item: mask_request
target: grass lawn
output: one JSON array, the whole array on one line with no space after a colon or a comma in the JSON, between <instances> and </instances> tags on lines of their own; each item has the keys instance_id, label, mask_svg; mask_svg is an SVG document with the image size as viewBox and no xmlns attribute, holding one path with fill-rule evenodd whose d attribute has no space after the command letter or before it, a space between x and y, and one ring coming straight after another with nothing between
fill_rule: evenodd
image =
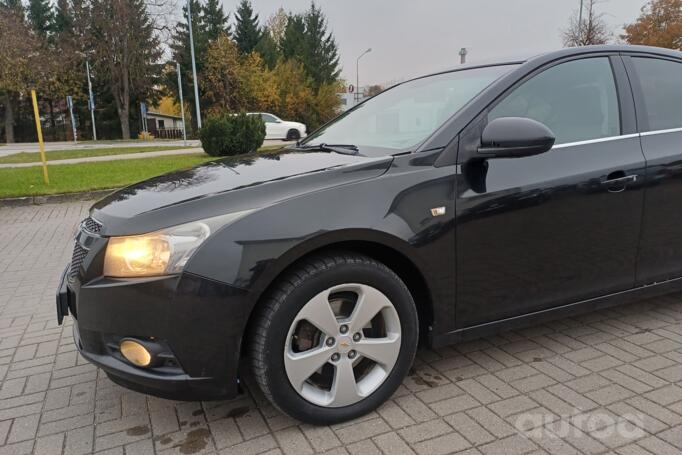
<instances>
[{"instance_id":1,"label":"grass lawn","mask_svg":"<svg viewBox=\"0 0 682 455\"><path fill-rule=\"evenodd\" d=\"M75 158L82 158L100 156L128 154L172 150L191 148L183 146L161 146L149 146L145 147L141 146L104 148L82 149L62 150L47 151L46 155L48 162L51 161ZM21 152L1 157L0 158L0 164L8 164L38 162L41 161L39 152Z\"/></svg>"},{"instance_id":2,"label":"grass lawn","mask_svg":"<svg viewBox=\"0 0 682 455\"><path fill-rule=\"evenodd\" d=\"M68 193L121 187L175 170L191 167L213 159L219 159L205 154L185 154L158 157L59 165L48 166L50 185L43 184L42 166L35 166L19 168L0 168L0 198ZM283 147L278 145L262 147L257 153L232 157L233 160L255 155L260 152L273 152Z\"/></svg>"},{"instance_id":3,"label":"grass lawn","mask_svg":"<svg viewBox=\"0 0 682 455\"><path fill-rule=\"evenodd\" d=\"M49 166L50 185L44 185L41 166L18 168L8 168L0 169L0 198L66 193L121 187L158 175L179 169L190 167L215 158L204 155L175 155L152 158L98 162Z\"/></svg>"}]
</instances>

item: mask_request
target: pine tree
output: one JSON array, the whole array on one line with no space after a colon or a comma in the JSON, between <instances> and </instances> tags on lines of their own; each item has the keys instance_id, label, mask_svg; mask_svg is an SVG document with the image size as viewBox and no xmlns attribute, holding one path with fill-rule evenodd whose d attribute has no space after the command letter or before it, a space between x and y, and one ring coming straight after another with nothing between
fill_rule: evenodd
<instances>
[{"instance_id":1,"label":"pine tree","mask_svg":"<svg viewBox=\"0 0 682 455\"><path fill-rule=\"evenodd\" d=\"M304 17L305 26L304 51L303 64L308 74L312 79L317 89L324 84L330 83L338 79L340 73L339 64L338 47L331 32L327 32L327 21L321 9L313 2Z\"/></svg>"},{"instance_id":2,"label":"pine tree","mask_svg":"<svg viewBox=\"0 0 682 455\"><path fill-rule=\"evenodd\" d=\"M288 16L287 24L282 37L280 45L282 55L284 59L297 59L302 60L303 58L305 42L305 21L303 16L299 14L292 14Z\"/></svg>"},{"instance_id":3,"label":"pine tree","mask_svg":"<svg viewBox=\"0 0 682 455\"><path fill-rule=\"evenodd\" d=\"M54 17L53 30L57 35L67 34L71 34L73 26L73 14L68 0L57 0Z\"/></svg>"},{"instance_id":4,"label":"pine tree","mask_svg":"<svg viewBox=\"0 0 682 455\"><path fill-rule=\"evenodd\" d=\"M53 27L54 19L54 12L49 0L29 0L28 9L28 18L31 25L34 30L43 37L47 36Z\"/></svg>"},{"instance_id":5,"label":"pine tree","mask_svg":"<svg viewBox=\"0 0 682 455\"><path fill-rule=\"evenodd\" d=\"M207 0L206 4L203 8L203 20L205 24L207 37L210 42L214 41L216 39L222 34L231 35L231 26L228 22L229 18L229 14L226 15L223 10L219 0Z\"/></svg>"},{"instance_id":6,"label":"pine tree","mask_svg":"<svg viewBox=\"0 0 682 455\"><path fill-rule=\"evenodd\" d=\"M261 37L262 32L259 26L259 19L258 14L255 14L249 0L241 0L238 8L235 14L236 24L234 35L235 41L241 54L248 54L254 51Z\"/></svg>"},{"instance_id":7,"label":"pine tree","mask_svg":"<svg viewBox=\"0 0 682 455\"><path fill-rule=\"evenodd\" d=\"M260 40L256 46L255 50L261 57L266 66L270 69L273 69L281 56L279 49L269 29L264 29Z\"/></svg>"}]
</instances>

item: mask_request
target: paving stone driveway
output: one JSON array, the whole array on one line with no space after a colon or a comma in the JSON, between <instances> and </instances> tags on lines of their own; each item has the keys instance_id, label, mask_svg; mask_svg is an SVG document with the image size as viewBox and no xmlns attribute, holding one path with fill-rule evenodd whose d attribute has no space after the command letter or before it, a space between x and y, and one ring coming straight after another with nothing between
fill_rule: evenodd
<instances>
[{"instance_id":1,"label":"paving stone driveway","mask_svg":"<svg viewBox=\"0 0 682 455\"><path fill-rule=\"evenodd\" d=\"M246 454L267 453L303 454L328 451L336 454L411 453L428 454L461 453L474 454L569 453L667 454L682 453L682 296L677 295L559 321L435 351L421 349L411 374L393 398L376 412L357 421L330 427L304 426L274 411L257 393L232 402L174 402L149 397L115 386L104 374L78 357L71 338L70 317L62 328L55 322L54 293L59 273L71 254L71 237L79 220L86 216L88 202L0 209L0 453L77 454L94 452L111 454L196 453Z\"/></svg>"}]
</instances>

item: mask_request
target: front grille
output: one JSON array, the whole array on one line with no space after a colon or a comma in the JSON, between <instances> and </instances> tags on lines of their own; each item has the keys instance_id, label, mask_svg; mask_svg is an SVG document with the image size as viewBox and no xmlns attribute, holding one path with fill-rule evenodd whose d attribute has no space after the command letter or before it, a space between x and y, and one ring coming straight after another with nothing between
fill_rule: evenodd
<instances>
[{"instance_id":1,"label":"front grille","mask_svg":"<svg viewBox=\"0 0 682 455\"><path fill-rule=\"evenodd\" d=\"M74 244L74 249L70 268L68 276L71 281L77 277L84 258L87 254L87 250L85 249L76 241Z\"/></svg>"},{"instance_id":2,"label":"front grille","mask_svg":"<svg viewBox=\"0 0 682 455\"><path fill-rule=\"evenodd\" d=\"M95 234L99 234L101 231L102 227L101 223L100 223L92 218L93 217L89 217L84 220L82 224L85 230L91 233Z\"/></svg>"}]
</instances>

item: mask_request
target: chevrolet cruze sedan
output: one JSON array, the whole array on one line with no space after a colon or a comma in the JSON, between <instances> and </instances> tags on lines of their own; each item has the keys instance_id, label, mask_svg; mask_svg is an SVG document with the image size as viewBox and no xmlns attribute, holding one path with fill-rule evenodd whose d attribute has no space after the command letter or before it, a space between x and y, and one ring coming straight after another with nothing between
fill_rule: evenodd
<instances>
[{"instance_id":1,"label":"chevrolet cruze sedan","mask_svg":"<svg viewBox=\"0 0 682 455\"><path fill-rule=\"evenodd\" d=\"M57 296L58 319L71 313L75 341L81 354L123 386L161 396L188 399L230 398L238 395L242 378L250 374L276 407L302 421L322 425L354 418L377 407L395 391L410 368L418 344L435 347L544 320L682 289L682 53L647 47L588 47L564 50L530 59L454 70L410 80L373 97L312 133L305 141L276 153L250 156L237 161L216 161L149 180L118 191L96 203L76 234L73 259L65 271Z\"/></svg>"}]
</instances>

